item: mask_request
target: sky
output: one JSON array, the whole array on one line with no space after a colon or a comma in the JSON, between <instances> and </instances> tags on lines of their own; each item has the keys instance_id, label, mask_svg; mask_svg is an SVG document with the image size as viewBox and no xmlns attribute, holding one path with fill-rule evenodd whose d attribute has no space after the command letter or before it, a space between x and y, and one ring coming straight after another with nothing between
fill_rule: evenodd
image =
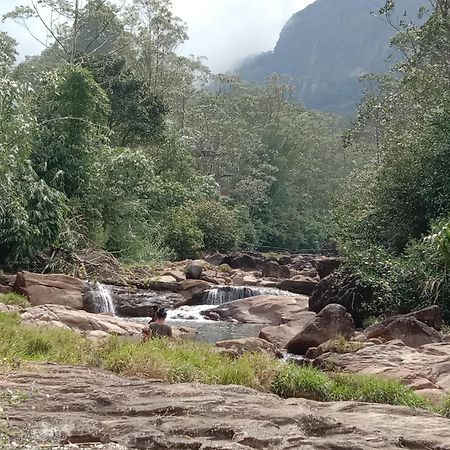
<instances>
[{"instance_id":1,"label":"sky","mask_svg":"<svg viewBox=\"0 0 450 450\"><path fill-rule=\"evenodd\" d=\"M174 13L187 23L190 39L178 50L185 55L206 56L208 66L215 72L224 72L232 69L244 58L254 54L273 49L278 39L279 34L285 22L296 12L304 8L315 0L172 0ZM18 51L21 59L26 55L39 53L42 47L23 27L10 21L0 24L0 30L6 31L14 37L19 43ZM0 0L0 16L17 6L28 4L29 0ZM37 35L45 34L37 24L32 24L32 31Z\"/></svg>"}]
</instances>

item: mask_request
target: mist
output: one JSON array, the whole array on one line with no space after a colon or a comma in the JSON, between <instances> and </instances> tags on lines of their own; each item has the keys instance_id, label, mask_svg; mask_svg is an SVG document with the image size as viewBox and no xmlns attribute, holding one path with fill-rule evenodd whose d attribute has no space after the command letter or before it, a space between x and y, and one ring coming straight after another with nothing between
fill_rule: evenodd
<instances>
[{"instance_id":1,"label":"mist","mask_svg":"<svg viewBox=\"0 0 450 450\"><path fill-rule=\"evenodd\" d=\"M313 0L248 0L244 2L240 0L172 0L174 14L180 17L186 22L190 39L179 49L180 54L187 55L203 56L207 58L207 65L215 72L222 72L231 70L244 58L254 54L273 49L276 43L282 27L291 15L313 2ZM19 42L18 48L19 60L22 60L25 56L38 54L44 47L22 26L11 21L0 23L0 29L7 32ZM0 16L17 6L29 4L27 0L0 0ZM42 40L45 40L46 32L38 22L32 22L31 31Z\"/></svg>"}]
</instances>

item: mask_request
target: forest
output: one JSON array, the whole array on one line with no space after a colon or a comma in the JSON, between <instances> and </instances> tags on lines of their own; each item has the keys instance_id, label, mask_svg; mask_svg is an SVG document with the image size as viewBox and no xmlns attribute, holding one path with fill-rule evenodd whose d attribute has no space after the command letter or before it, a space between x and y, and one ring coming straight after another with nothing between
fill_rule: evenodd
<instances>
[{"instance_id":1,"label":"forest","mask_svg":"<svg viewBox=\"0 0 450 450\"><path fill-rule=\"evenodd\" d=\"M185 24L171 12L170 0L134 0L124 8L103 0L91 0L81 9L68 0L43 0L31 7L18 7L3 18L25 23L32 18L44 21L42 9L51 9L58 21L45 23L52 40L41 54L16 64L16 43L6 34L0 32L0 265L7 269L57 270L85 248L108 250L126 265L196 257L209 252L269 248L293 251L335 246L348 262L335 281L338 286L350 282L355 292L370 289L369 313L403 312L437 302L449 318L450 220L450 4L449 0L430 1L417 13L425 18L420 25L391 21L397 32L392 44L402 57L389 74L369 74L364 77L365 95L353 120L305 109L294 97L290 80L282 75L273 75L262 85L247 84L234 75L212 75L202 58L180 56L176 50L188 37ZM389 0L380 12L388 22L396 2Z\"/></svg>"}]
</instances>

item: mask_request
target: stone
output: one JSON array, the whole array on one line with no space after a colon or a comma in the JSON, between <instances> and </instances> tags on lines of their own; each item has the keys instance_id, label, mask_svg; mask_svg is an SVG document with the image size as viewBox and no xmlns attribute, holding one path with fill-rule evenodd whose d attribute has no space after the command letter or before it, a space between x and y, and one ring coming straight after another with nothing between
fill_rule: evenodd
<instances>
[{"instance_id":1,"label":"stone","mask_svg":"<svg viewBox=\"0 0 450 450\"><path fill-rule=\"evenodd\" d=\"M418 311L413 312L406 315L408 317L413 317L438 331L442 329L443 322L440 308L436 305L433 305L422 309Z\"/></svg>"},{"instance_id":2,"label":"stone","mask_svg":"<svg viewBox=\"0 0 450 450\"><path fill-rule=\"evenodd\" d=\"M310 298L309 305L310 310L318 313L329 304L341 304L351 314L357 327L362 327L365 314L361 305L370 303L372 299L373 293L372 288L363 284L356 276L342 275L338 273L334 273L320 280Z\"/></svg>"},{"instance_id":3,"label":"stone","mask_svg":"<svg viewBox=\"0 0 450 450\"><path fill-rule=\"evenodd\" d=\"M366 342L368 340L366 336L362 333L358 333L358 334L352 337L351 340L355 342Z\"/></svg>"},{"instance_id":4,"label":"stone","mask_svg":"<svg viewBox=\"0 0 450 450\"><path fill-rule=\"evenodd\" d=\"M381 337L388 341L396 339L400 339L405 345L416 348L426 344L441 342L442 338L438 332L432 328L412 317L403 317L391 322L385 329Z\"/></svg>"},{"instance_id":5,"label":"stone","mask_svg":"<svg viewBox=\"0 0 450 450\"><path fill-rule=\"evenodd\" d=\"M144 325L127 321L107 315L101 314L94 314L84 311L76 310L67 306L59 305L41 305L28 309L22 316L22 320L26 323L38 325L55 325L57 322L63 326L79 332L98 331L102 331L108 333L114 333L122 335L133 334L141 334Z\"/></svg>"},{"instance_id":6,"label":"stone","mask_svg":"<svg viewBox=\"0 0 450 450\"><path fill-rule=\"evenodd\" d=\"M220 253L214 253L216 254L208 255L205 257L205 261L209 264L217 266L221 266L224 263L225 255L224 255Z\"/></svg>"},{"instance_id":7,"label":"stone","mask_svg":"<svg viewBox=\"0 0 450 450\"><path fill-rule=\"evenodd\" d=\"M223 262L229 265L233 269L240 269L244 271L249 271L260 270L264 262L264 258L259 254L253 254L249 252L243 253L236 252L229 255L224 258Z\"/></svg>"},{"instance_id":8,"label":"stone","mask_svg":"<svg viewBox=\"0 0 450 450\"><path fill-rule=\"evenodd\" d=\"M298 276L294 278L282 280L279 284L279 289L302 295L311 295L315 288L318 283L319 282L315 279L302 276Z\"/></svg>"},{"instance_id":9,"label":"stone","mask_svg":"<svg viewBox=\"0 0 450 450\"><path fill-rule=\"evenodd\" d=\"M278 259L278 263L283 266L287 266L293 263L292 257L285 255Z\"/></svg>"},{"instance_id":10,"label":"stone","mask_svg":"<svg viewBox=\"0 0 450 450\"><path fill-rule=\"evenodd\" d=\"M318 359L317 364L325 369L332 363L337 371L375 375L398 379L421 394L422 390L439 389L444 395L450 393L450 343L436 343L414 348L404 345L402 341L395 340L382 344L374 345L370 347L365 346L357 352L344 354L330 353L322 355Z\"/></svg>"},{"instance_id":11,"label":"stone","mask_svg":"<svg viewBox=\"0 0 450 450\"><path fill-rule=\"evenodd\" d=\"M172 384L158 380L120 377L104 370L81 367L60 366L53 364L34 364L33 370L21 369L2 377L2 389L9 392L28 391L33 392L27 400L4 406L4 413L8 420L8 426L17 431L13 439L26 438L24 447L41 448L59 448L64 441L72 446L93 447L103 445L109 450L128 449L243 450L270 449L274 450L303 449L393 450L401 448L439 450L450 450L450 429L448 420L431 412L398 406L352 402L321 403L304 399L284 399L240 386L206 385L195 383Z\"/></svg>"},{"instance_id":12,"label":"stone","mask_svg":"<svg viewBox=\"0 0 450 450\"><path fill-rule=\"evenodd\" d=\"M219 316L221 320L238 322L242 323L267 324L277 325L288 322L293 315L298 313L307 311L307 305L308 299L304 296L289 297L285 296L261 295L246 298L225 303L213 309L204 312L205 316L216 320Z\"/></svg>"},{"instance_id":13,"label":"stone","mask_svg":"<svg viewBox=\"0 0 450 450\"><path fill-rule=\"evenodd\" d=\"M83 309L84 305L84 294L88 289L88 284L81 280L62 274L38 274L24 271L17 274L15 285L15 290L28 298L32 306L44 305L47 304L64 305L76 309Z\"/></svg>"},{"instance_id":14,"label":"stone","mask_svg":"<svg viewBox=\"0 0 450 450\"><path fill-rule=\"evenodd\" d=\"M169 284L171 285L177 283L177 282L176 278L171 275L163 275L158 278L157 282L164 284Z\"/></svg>"},{"instance_id":15,"label":"stone","mask_svg":"<svg viewBox=\"0 0 450 450\"><path fill-rule=\"evenodd\" d=\"M171 325L172 331L172 335L174 339L185 339L194 340L197 336L198 332L195 328L187 326L177 326Z\"/></svg>"},{"instance_id":16,"label":"stone","mask_svg":"<svg viewBox=\"0 0 450 450\"><path fill-rule=\"evenodd\" d=\"M322 279L330 275L334 272L340 267L343 262L343 258L333 257L326 257L319 259L316 263L316 267L318 275Z\"/></svg>"},{"instance_id":17,"label":"stone","mask_svg":"<svg viewBox=\"0 0 450 450\"><path fill-rule=\"evenodd\" d=\"M203 271L204 265L207 263L203 260L193 260L195 261L190 261L187 266L185 271L187 279L200 279Z\"/></svg>"},{"instance_id":18,"label":"stone","mask_svg":"<svg viewBox=\"0 0 450 450\"><path fill-rule=\"evenodd\" d=\"M215 345L215 347L225 351L229 354L235 357L241 356L246 352L262 352L266 353L270 356L276 358L281 358L282 354L275 345L263 339L253 337L246 338L229 340L217 342Z\"/></svg>"},{"instance_id":19,"label":"stone","mask_svg":"<svg viewBox=\"0 0 450 450\"><path fill-rule=\"evenodd\" d=\"M284 349L290 340L296 336L301 331L302 331L306 324L316 317L315 313L308 311L304 311L295 314L295 319L284 324L264 327L259 333L259 337L268 341L275 345L280 349Z\"/></svg>"},{"instance_id":20,"label":"stone","mask_svg":"<svg viewBox=\"0 0 450 450\"><path fill-rule=\"evenodd\" d=\"M256 279L254 275L245 275L242 280L244 285L247 286L256 286L258 283L257 277Z\"/></svg>"},{"instance_id":21,"label":"stone","mask_svg":"<svg viewBox=\"0 0 450 450\"><path fill-rule=\"evenodd\" d=\"M172 269L163 273L163 275L167 275L172 277L178 282L185 281L186 279L186 275L182 270L178 269Z\"/></svg>"},{"instance_id":22,"label":"stone","mask_svg":"<svg viewBox=\"0 0 450 450\"><path fill-rule=\"evenodd\" d=\"M202 280L185 280L187 281L180 282L178 286L179 294L183 296L188 302L200 295L206 290L210 289L213 286L209 282Z\"/></svg>"},{"instance_id":23,"label":"stone","mask_svg":"<svg viewBox=\"0 0 450 450\"><path fill-rule=\"evenodd\" d=\"M16 305L9 305L1 303L0 304L0 312L13 313L17 313L22 311L22 309L20 306Z\"/></svg>"},{"instance_id":24,"label":"stone","mask_svg":"<svg viewBox=\"0 0 450 450\"><path fill-rule=\"evenodd\" d=\"M262 270L262 276L266 278L290 278L290 271L288 267L284 265L280 265L277 261L269 261L264 263Z\"/></svg>"},{"instance_id":25,"label":"stone","mask_svg":"<svg viewBox=\"0 0 450 450\"><path fill-rule=\"evenodd\" d=\"M304 327L302 331L289 341L286 348L291 353L303 355L307 352L310 347L317 347L326 341L342 337L348 340L352 337L355 332L355 324L350 314L346 312L346 309L340 305L333 304L326 307L311 321Z\"/></svg>"}]
</instances>

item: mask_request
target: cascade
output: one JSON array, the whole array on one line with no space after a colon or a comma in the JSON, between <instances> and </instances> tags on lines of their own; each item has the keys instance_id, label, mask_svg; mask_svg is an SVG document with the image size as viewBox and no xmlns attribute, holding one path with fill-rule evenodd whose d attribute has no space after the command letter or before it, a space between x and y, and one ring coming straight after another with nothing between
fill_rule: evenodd
<instances>
[{"instance_id":1,"label":"cascade","mask_svg":"<svg viewBox=\"0 0 450 450\"><path fill-rule=\"evenodd\" d=\"M114 316L116 315L115 305L110 291L109 291L108 287L100 283L96 283L95 288L93 294L94 303L95 307L97 313L110 314Z\"/></svg>"},{"instance_id":2,"label":"cascade","mask_svg":"<svg viewBox=\"0 0 450 450\"><path fill-rule=\"evenodd\" d=\"M201 302L206 305L220 305L231 301L254 296L264 295L285 296L294 296L295 294L275 288L271 288L251 286L218 286L218 287L205 291Z\"/></svg>"}]
</instances>

